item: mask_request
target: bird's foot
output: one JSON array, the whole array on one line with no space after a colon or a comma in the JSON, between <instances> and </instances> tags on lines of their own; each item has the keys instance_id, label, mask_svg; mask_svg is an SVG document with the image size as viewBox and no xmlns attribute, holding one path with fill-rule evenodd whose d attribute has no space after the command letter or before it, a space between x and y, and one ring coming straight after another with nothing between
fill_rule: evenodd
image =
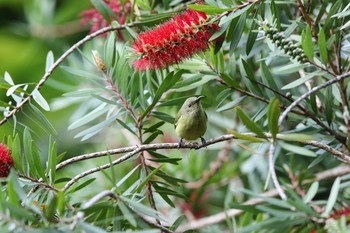
<instances>
[{"instance_id":1,"label":"bird's foot","mask_svg":"<svg viewBox=\"0 0 350 233\"><path fill-rule=\"evenodd\" d=\"M177 146L178 149L183 146L183 139L181 138L178 144L178 148Z\"/></svg>"},{"instance_id":2,"label":"bird's foot","mask_svg":"<svg viewBox=\"0 0 350 233\"><path fill-rule=\"evenodd\" d=\"M207 144L205 139L203 137L199 137L201 138L201 141L202 145L200 146L205 147L207 148Z\"/></svg>"}]
</instances>

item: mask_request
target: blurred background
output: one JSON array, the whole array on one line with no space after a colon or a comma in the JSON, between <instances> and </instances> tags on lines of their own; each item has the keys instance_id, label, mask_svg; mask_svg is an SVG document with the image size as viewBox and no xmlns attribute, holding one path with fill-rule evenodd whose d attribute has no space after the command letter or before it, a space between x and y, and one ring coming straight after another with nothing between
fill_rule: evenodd
<instances>
[{"instance_id":1,"label":"blurred background","mask_svg":"<svg viewBox=\"0 0 350 233\"><path fill-rule=\"evenodd\" d=\"M10 75L15 83L37 83L41 78L45 72L45 67L46 57L49 51L52 51L56 60L66 49L89 33L90 28L88 25L82 26L80 22L80 16L81 12L92 7L90 1L82 0L73 1L65 0L0 0L0 74L2 78L7 71ZM77 84L60 68L55 70L49 81L41 90L41 92L46 100L51 103L53 97L61 96L63 87L57 86L58 83L68 83L71 85ZM73 135L68 135L65 133L68 123L66 118L61 116L66 115L66 110L49 112L46 115L57 131L65 134L58 137L62 149L74 150L74 142ZM7 135L11 134L13 130L12 124L8 122L0 127L0 139ZM16 117L35 129L35 124L27 117L20 113ZM10 98L6 96L6 90L0 88L0 100L6 102L10 101ZM43 146L48 143L45 139L41 138Z\"/></svg>"}]
</instances>

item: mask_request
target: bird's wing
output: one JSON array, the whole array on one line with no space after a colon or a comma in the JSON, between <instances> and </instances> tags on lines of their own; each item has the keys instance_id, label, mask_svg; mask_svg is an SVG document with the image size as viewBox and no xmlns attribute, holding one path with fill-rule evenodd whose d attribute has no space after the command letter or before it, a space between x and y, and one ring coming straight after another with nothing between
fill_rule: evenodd
<instances>
[{"instance_id":1,"label":"bird's wing","mask_svg":"<svg viewBox=\"0 0 350 233\"><path fill-rule=\"evenodd\" d=\"M174 127L176 130L177 124L181 116L181 110L177 113L174 123Z\"/></svg>"},{"instance_id":2,"label":"bird's wing","mask_svg":"<svg viewBox=\"0 0 350 233\"><path fill-rule=\"evenodd\" d=\"M207 114L204 110L204 114L207 122L208 119Z\"/></svg>"}]
</instances>

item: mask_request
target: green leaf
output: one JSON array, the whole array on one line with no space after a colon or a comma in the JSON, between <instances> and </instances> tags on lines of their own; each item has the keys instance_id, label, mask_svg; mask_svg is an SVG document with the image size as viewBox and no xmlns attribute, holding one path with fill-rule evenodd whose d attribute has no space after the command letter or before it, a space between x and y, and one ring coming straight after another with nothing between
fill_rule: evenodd
<instances>
[{"instance_id":1,"label":"green leaf","mask_svg":"<svg viewBox=\"0 0 350 233\"><path fill-rule=\"evenodd\" d=\"M129 205L134 211L152 217L156 219L159 219L163 221L164 219L161 218L158 214L158 212L142 204L132 200L130 200L122 196L120 196L120 198L124 203Z\"/></svg>"},{"instance_id":2,"label":"green leaf","mask_svg":"<svg viewBox=\"0 0 350 233\"><path fill-rule=\"evenodd\" d=\"M319 183L320 182L317 181L313 182L309 189L304 198L303 198L305 203L307 203L311 202L313 198L314 198L317 193L319 187Z\"/></svg>"},{"instance_id":3,"label":"green leaf","mask_svg":"<svg viewBox=\"0 0 350 233\"><path fill-rule=\"evenodd\" d=\"M118 112L111 116L110 116L105 120L89 128L82 131L75 136L75 138L82 137L82 141L86 140L92 137L97 134L112 123L112 122L116 120L119 115L119 113Z\"/></svg>"},{"instance_id":4,"label":"green leaf","mask_svg":"<svg viewBox=\"0 0 350 233\"><path fill-rule=\"evenodd\" d=\"M273 138L274 139L276 139L276 136L279 130L278 124L278 120L280 115L280 103L278 99L276 98L275 98L270 102L267 115L268 119L268 125Z\"/></svg>"},{"instance_id":5,"label":"green leaf","mask_svg":"<svg viewBox=\"0 0 350 233\"><path fill-rule=\"evenodd\" d=\"M150 127L149 128L145 128L144 134L145 133L154 132L156 130L160 127L166 123L163 121L159 121L161 122L158 122Z\"/></svg>"},{"instance_id":6,"label":"green leaf","mask_svg":"<svg viewBox=\"0 0 350 233\"><path fill-rule=\"evenodd\" d=\"M180 215L174 222L170 227L169 230L174 231L177 229L186 218L186 216L184 215Z\"/></svg>"},{"instance_id":7,"label":"green leaf","mask_svg":"<svg viewBox=\"0 0 350 233\"><path fill-rule=\"evenodd\" d=\"M337 177L334 182L331 189L329 197L327 203L326 208L322 216L327 217L333 208L336 202L339 192L340 185L341 181L341 177Z\"/></svg>"},{"instance_id":8,"label":"green leaf","mask_svg":"<svg viewBox=\"0 0 350 233\"><path fill-rule=\"evenodd\" d=\"M250 27L248 36L247 40L246 49L246 54L249 55L256 41L257 35L258 35L258 31L257 30L259 26L256 21L255 18L259 11L256 11L254 15L254 18Z\"/></svg>"},{"instance_id":9,"label":"green leaf","mask_svg":"<svg viewBox=\"0 0 350 233\"><path fill-rule=\"evenodd\" d=\"M278 88L277 85L275 81L275 77L272 74L270 70L264 61L263 60L260 64L261 75L264 82L266 84L270 87L275 90L276 90L280 89Z\"/></svg>"},{"instance_id":10,"label":"green leaf","mask_svg":"<svg viewBox=\"0 0 350 233\"><path fill-rule=\"evenodd\" d=\"M29 174L34 177L36 177L36 171L35 164L33 160L32 151L32 147L33 141L29 130L27 127L24 129L23 138L23 143L24 157L28 163L29 167Z\"/></svg>"},{"instance_id":11,"label":"green leaf","mask_svg":"<svg viewBox=\"0 0 350 233\"><path fill-rule=\"evenodd\" d=\"M54 184L56 171L57 159L57 147L56 142L53 142L51 137L50 135L49 144L49 150L48 161L47 170L46 172L49 176L50 180L50 184Z\"/></svg>"},{"instance_id":12,"label":"green leaf","mask_svg":"<svg viewBox=\"0 0 350 233\"><path fill-rule=\"evenodd\" d=\"M222 106L217 109L216 112L222 112L233 108L234 107L246 98L246 96L242 96L238 98L237 98Z\"/></svg>"},{"instance_id":13,"label":"green leaf","mask_svg":"<svg viewBox=\"0 0 350 233\"><path fill-rule=\"evenodd\" d=\"M134 131L133 129L128 126L130 125L128 125L124 122L122 120L116 119L117 122L123 127L136 136L137 136L136 132L136 128Z\"/></svg>"},{"instance_id":14,"label":"green leaf","mask_svg":"<svg viewBox=\"0 0 350 233\"><path fill-rule=\"evenodd\" d=\"M226 23L227 22L234 20L235 20L240 16L248 11L254 4L249 4L249 5L241 9L235 11L231 13L226 17L222 17L224 18L220 21L219 26L220 26Z\"/></svg>"},{"instance_id":15,"label":"green leaf","mask_svg":"<svg viewBox=\"0 0 350 233\"><path fill-rule=\"evenodd\" d=\"M231 42L230 43L230 54L233 54L242 36L243 32L245 26L247 13L246 12L241 15L233 33L234 35Z\"/></svg>"},{"instance_id":16,"label":"green leaf","mask_svg":"<svg viewBox=\"0 0 350 233\"><path fill-rule=\"evenodd\" d=\"M70 191L71 192L75 192L81 189L82 189L90 184L97 179L95 178L91 178L85 181L81 184L75 188Z\"/></svg>"},{"instance_id":17,"label":"green leaf","mask_svg":"<svg viewBox=\"0 0 350 233\"><path fill-rule=\"evenodd\" d=\"M18 172L24 173L22 165L22 158L21 160L22 155L20 139L18 135L19 134L16 134L12 144L11 150L12 152L12 157L14 162L14 166Z\"/></svg>"},{"instance_id":18,"label":"green leaf","mask_svg":"<svg viewBox=\"0 0 350 233\"><path fill-rule=\"evenodd\" d=\"M14 173L10 173L9 177L8 186L8 195L9 199L8 202L13 205L16 206L20 206L20 200L15 188L15 183L18 178ZM2 204L4 204L3 202Z\"/></svg>"},{"instance_id":19,"label":"green leaf","mask_svg":"<svg viewBox=\"0 0 350 233\"><path fill-rule=\"evenodd\" d=\"M134 219L134 214L131 213L126 205L121 201L119 201L118 204L118 206L122 213L124 218L125 219L134 227L138 226L137 225L137 222L135 218Z\"/></svg>"},{"instance_id":20,"label":"green leaf","mask_svg":"<svg viewBox=\"0 0 350 233\"><path fill-rule=\"evenodd\" d=\"M136 166L123 177L116 185L118 187L119 187L133 174L140 166L140 164Z\"/></svg>"},{"instance_id":21,"label":"green leaf","mask_svg":"<svg viewBox=\"0 0 350 233\"><path fill-rule=\"evenodd\" d=\"M36 147L34 143L32 145L32 154L35 167L36 171L37 169L38 174L43 180L47 182L47 179L44 168L41 162L40 155L37 148Z\"/></svg>"},{"instance_id":22,"label":"green leaf","mask_svg":"<svg viewBox=\"0 0 350 233\"><path fill-rule=\"evenodd\" d=\"M315 157L317 156L316 153L310 150L303 147L298 146L281 142L277 143L283 148L286 150L294 153L297 154L310 157Z\"/></svg>"},{"instance_id":23,"label":"green leaf","mask_svg":"<svg viewBox=\"0 0 350 233\"><path fill-rule=\"evenodd\" d=\"M328 59L327 44L325 34L323 29L321 26L318 36L318 45L320 53L322 63L326 65L328 63Z\"/></svg>"},{"instance_id":24,"label":"green leaf","mask_svg":"<svg viewBox=\"0 0 350 233\"><path fill-rule=\"evenodd\" d=\"M221 72L220 77L223 81L225 81L226 84L230 86L237 87L239 86L238 83L236 83L230 75L223 73L222 74Z\"/></svg>"},{"instance_id":25,"label":"green leaf","mask_svg":"<svg viewBox=\"0 0 350 233\"><path fill-rule=\"evenodd\" d=\"M144 186L148 183L153 176L162 168L163 164L162 164L159 166L150 173L148 175L142 182L137 189L136 192L140 192Z\"/></svg>"},{"instance_id":26,"label":"green leaf","mask_svg":"<svg viewBox=\"0 0 350 233\"><path fill-rule=\"evenodd\" d=\"M100 0L91 0L91 1L94 6L108 23L111 23L111 18L118 19L113 11L104 1Z\"/></svg>"},{"instance_id":27,"label":"green leaf","mask_svg":"<svg viewBox=\"0 0 350 233\"><path fill-rule=\"evenodd\" d=\"M236 137L239 139L240 139L252 142L254 143L255 142L261 143L262 142L266 142L266 141L260 138L255 137L248 135L242 134L234 130L230 129L229 131L228 129L229 133L231 133Z\"/></svg>"},{"instance_id":28,"label":"green leaf","mask_svg":"<svg viewBox=\"0 0 350 233\"><path fill-rule=\"evenodd\" d=\"M303 77L299 78L296 80L282 87L281 89L284 90L292 89L301 85L305 84L305 82L311 79L317 75L323 75L317 72L313 72L309 74L308 74Z\"/></svg>"},{"instance_id":29,"label":"green leaf","mask_svg":"<svg viewBox=\"0 0 350 233\"><path fill-rule=\"evenodd\" d=\"M49 51L46 57L46 59L45 72L49 72L48 71L54 63L54 56L52 51Z\"/></svg>"},{"instance_id":30,"label":"green leaf","mask_svg":"<svg viewBox=\"0 0 350 233\"><path fill-rule=\"evenodd\" d=\"M189 7L188 8L192 9L197 11L204 12L209 15L218 14L220 14L229 11L231 11L235 8L224 8L226 9L216 7L214 6L199 4L191 4L187 6Z\"/></svg>"},{"instance_id":31,"label":"green leaf","mask_svg":"<svg viewBox=\"0 0 350 233\"><path fill-rule=\"evenodd\" d=\"M34 89L32 93L33 98L39 106L43 108L44 110L49 111L50 111L50 108L47 102L37 89Z\"/></svg>"},{"instance_id":32,"label":"green leaf","mask_svg":"<svg viewBox=\"0 0 350 233\"><path fill-rule=\"evenodd\" d=\"M152 115L157 118L171 124L175 124L174 123L175 118L168 114L163 112L154 111L153 113L152 111Z\"/></svg>"},{"instance_id":33,"label":"green leaf","mask_svg":"<svg viewBox=\"0 0 350 233\"><path fill-rule=\"evenodd\" d=\"M316 139L313 136L305 134L295 133L290 133L286 134L279 134L277 138L280 139L288 141L290 141L305 142L310 141Z\"/></svg>"},{"instance_id":34,"label":"green leaf","mask_svg":"<svg viewBox=\"0 0 350 233\"><path fill-rule=\"evenodd\" d=\"M302 47L306 56L307 56L309 60L313 61L314 51L314 47L312 39L311 29L310 29L309 25L308 25L305 32L304 30L302 33Z\"/></svg>"},{"instance_id":35,"label":"green leaf","mask_svg":"<svg viewBox=\"0 0 350 233\"><path fill-rule=\"evenodd\" d=\"M253 121L238 107L236 107L236 110L237 114L242 121L245 126L250 130L255 133L260 137L266 139L268 139L267 138L264 133L262 129Z\"/></svg>"},{"instance_id":36,"label":"green leaf","mask_svg":"<svg viewBox=\"0 0 350 233\"><path fill-rule=\"evenodd\" d=\"M8 209L12 216L13 215L19 217L17 218L25 219L32 222L35 222L37 219L33 213L22 207L17 205L15 205L9 202L6 202L2 204Z\"/></svg>"},{"instance_id":37,"label":"green leaf","mask_svg":"<svg viewBox=\"0 0 350 233\"><path fill-rule=\"evenodd\" d=\"M115 62L115 54L116 38L116 33L110 33L109 32L108 37L104 45L104 62L107 68L108 67L112 67L114 62Z\"/></svg>"},{"instance_id":38,"label":"green leaf","mask_svg":"<svg viewBox=\"0 0 350 233\"><path fill-rule=\"evenodd\" d=\"M147 115L153 108L158 102L163 94L168 90L175 85L175 83L179 80L181 76L185 71L186 70L180 70L174 74L174 72L170 72L167 76L162 82L158 89L157 90L152 102L152 104L148 106L148 108L143 112L142 117L143 118L147 116Z\"/></svg>"},{"instance_id":39,"label":"green leaf","mask_svg":"<svg viewBox=\"0 0 350 233\"><path fill-rule=\"evenodd\" d=\"M154 140L159 134L163 134L164 133L160 130L157 130L151 134L144 142L144 144L148 144Z\"/></svg>"},{"instance_id":40,"label":"green leaf","mask_svg":"<svg viewBox=\"0 0 350 233\"><path fill-rule=\"evenodd\" d=\"M242 58L241 59L241 63L244 69L244 72L241 72L244 74L245 71L245 75L244 76L248 78L249 82L246 82L250 89L255 93L257 93L261 95L263 94L263 92L255 80L255 76L253 71L247 62ZM245 79L243 79L243 81L248 81Z\"/></svg>"},{"instance_id":41,"label":"green leaf","mask_svg":"<svg viewBox=\"0 0 350 233\"><path fill-rule=\"evenodd\" d=\"M37 124L45 131L49 134L50 134L56 137L58 134L55 128L54 127L42 112L41 110L34 105L30 103L29 104L30 107L29 110L33 115L35 119L35 123ZM41 124L41 125L39 124L40 122Z\"/></svg>"},{"instance_id":42,"label":"green leaf","mask_svg":"<svg viewBox=\"0 0 350 233\"><path fill-rule=\"evenodd\" d=\"M71 130L75 129L84 125L96 119L110 110L110 108L108 108L106 103L102 103L90 112L82 117L78 119L68 126L68 129Z\"/></svg>"}]
</instances>

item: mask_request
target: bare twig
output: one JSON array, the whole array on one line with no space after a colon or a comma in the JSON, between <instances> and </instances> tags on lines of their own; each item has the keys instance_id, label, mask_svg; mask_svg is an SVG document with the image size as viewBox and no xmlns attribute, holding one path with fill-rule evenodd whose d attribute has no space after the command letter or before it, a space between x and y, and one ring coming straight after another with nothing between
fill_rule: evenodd
<instances>
[{"instance_id":1,"label":"bare twig","mask_svg":"<svg viewBox=\"0 0 350 233\"><path fill-rule=\"evenodd\" d=\"M204 227L221 222L233 217L238 216L244 212L244 210L236 209L230 209L223 212L189 222L181 226L176 232L182 232L188 230L192 230L204 228ZM305 180L304 184L310 183L314 181L319 181L328 179L344 175L350 173L350 166L339 166L341 167L336 167L316 174L314 179ZM258 198L253 198L241 204L244 205L257 205L265 202L263 197L274 197L278 195L277 188L260 194Z\"/></svg>"}]
</instances>

